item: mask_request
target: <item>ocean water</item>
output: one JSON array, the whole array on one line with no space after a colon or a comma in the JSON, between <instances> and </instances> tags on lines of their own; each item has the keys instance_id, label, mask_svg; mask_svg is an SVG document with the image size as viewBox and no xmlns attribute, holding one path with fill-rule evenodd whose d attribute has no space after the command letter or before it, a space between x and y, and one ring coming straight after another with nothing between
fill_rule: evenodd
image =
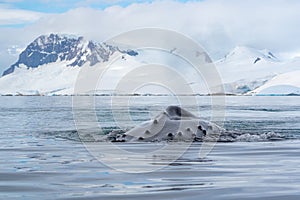
<instances>
[{"instance_id":1,"label":"ocean water","mask_svg":"<svg viewBox=\"0 0 300 200\"><path fill-rule=\"evenodd\" d=\"M224 127L228 130L238 131L245 134L243 138L232 142L218 142L206 157L199 157L199 149L203 144L199 142L192 143L182 155L172 162L166 157L156 158L156 162L144 162L157 167L152 172L142 173L131 173L125 172L136 167L127 157L115 163L113 167L104 163L88 151L86 144L93 142L91 134L106 134L113 130L125 130L153 117L171 104L179 104L178 99L174 97L137 97L129 98L128 104L113 103L111 97L95 97L95 115L100 127L88 127L89 120L80 123L87 123L86 137L78 138L73 112L72 97L0 97L0 199L156 199L300 199L300 97L226 97L224 120ZM196 104L185 101L182 106L206 120L211 120L212 109L221 109L222 105L212 105L212 97L190 97L197 100ZM148 149L155 149L168 144L162 143L119 143L114 145L127 150L129 155L136 152L142 153ZM102 149L109 148L110 142L99 142ZM266 133L277 134L281 137L265 137ZM83 116L91 111L80 108ZM92 97L81 97L83 102ZM123 101L127 103L126 97Z\"/></svg>"}]
</instances>

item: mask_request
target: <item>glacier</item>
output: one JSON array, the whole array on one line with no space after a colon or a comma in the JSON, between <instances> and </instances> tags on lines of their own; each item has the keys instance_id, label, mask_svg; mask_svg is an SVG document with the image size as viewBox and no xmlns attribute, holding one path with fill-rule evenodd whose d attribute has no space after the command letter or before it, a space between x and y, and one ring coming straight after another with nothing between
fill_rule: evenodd
<instances>
[{"instance_id":1,"label":"glacier","mask_svg":"<svg viewBox=\"0 0 300 200\"><path fill-rule=\"evenodd\" d=\"M78 75L83 67L91 71L100 64L108 61L115 52L122 53L122 58L113 64L113 74L118 71L128 72L132 67L151 62L151 55L154 62L159 62L158 56L162 60L170 60L170 58L164 54L148 54L140 50L124 49L104 43L99 43L87 40L82 37L78 37L54 34L40 36L27 46L21 53L17 61L4 71L3 75L0 79L0 95L74 95L74 86ZM300 67L300 59L282 61L275 56L271 51L265 49L261 50L245 46L237 46L223 58L214 62L215 65L222 79L223 84L217 87L224 87L226 95L300 95L300 84L298 80ZM198 94L211 94L206 89L200 89ZM171 65L181 65L183 69L185 64L172 62ZM105 85L111 85L109 78ZM105 91L105 88L100 88L98 92ZM193 76L188 74L191 72L185 71L188 76ZM107 91L112 88L106 88Z\"/></svg>"}]
</instances>

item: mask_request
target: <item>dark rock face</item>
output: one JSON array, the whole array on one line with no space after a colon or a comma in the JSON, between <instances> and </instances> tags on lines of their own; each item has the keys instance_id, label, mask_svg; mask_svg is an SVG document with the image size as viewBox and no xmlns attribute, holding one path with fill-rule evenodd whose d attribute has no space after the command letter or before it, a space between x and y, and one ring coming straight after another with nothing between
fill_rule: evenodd
<instances>
[{"instance_id":1,"label":"dark rock face","mask_svg":"<svg viewBox=\"0 0 300 200\"><path fill-rule=\"evenodd\" d=\"M92 66L100 62L108 61L109 57L115 52L118 51L122 53L125 53L131 56L136 56L138 53L132 50L125 50L123 51L118 48L104 43L102 44L96 43L92 41L86 41L83 37L73 38L62 36L55 34L51 34L48 36L43 35L39 37L29 44L23 52L19 56L18 61L5 71L4 70L3 76L14 72L15 68L20 66L20 64L23 64L29 68L36 68L42 65L58 61L70 61L69 66L81 66L88 62L89 62L91 67Z\"/></svg>"},{"instance_id":2,"label":"dark rock face","mask_svg":"<svg viewBox=\"0 0 300 200\"><path fill-rule=\"evenodd\" d=\"M256 59L253 64L254 64L261 60L262 59L258 57L257 59L256 57Z\"/></svg>"}]
</instances>

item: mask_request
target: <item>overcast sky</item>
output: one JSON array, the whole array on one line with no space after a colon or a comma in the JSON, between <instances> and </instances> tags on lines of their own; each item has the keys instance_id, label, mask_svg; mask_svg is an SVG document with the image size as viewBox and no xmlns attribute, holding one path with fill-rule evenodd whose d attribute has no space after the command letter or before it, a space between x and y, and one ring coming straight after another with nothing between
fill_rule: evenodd
<instances>
[{"instance_id":1,"label":"overcast sky","mask_svg":"<svg viewBox=\"0 0 300 200\"><path fill-rule=\"evenodd\" d=\"M136 1L122 0L6 0L0 0L0 72L15 62L21 50L39 35L53 33L81 35L87 38L101 42L116 34L138 28L151 27L167 28L184 34L192 38L204 46L213 58L217 58L223 56L237 45L245 45L260 49L268 49L282 58L300 56L300 0L208 0L194 1L182 0L150 1L140 0Z\"/></svg>"}]
</instances>

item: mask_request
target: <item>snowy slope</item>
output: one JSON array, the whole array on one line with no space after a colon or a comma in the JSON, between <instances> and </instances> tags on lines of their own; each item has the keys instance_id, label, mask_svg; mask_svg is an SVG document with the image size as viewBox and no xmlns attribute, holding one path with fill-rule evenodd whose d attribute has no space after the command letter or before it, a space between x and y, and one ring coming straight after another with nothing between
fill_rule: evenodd
<instances>
[{"instance_id":1,"label":"snowy slope","mask_svg":"<svg viewBox=\"0 0 300 200\"><path fill-rule=\"evenodd\" d=\"M14 72L14 70L24 64L28 68L37 68L40 66L51 63L60 62L66 62L67 66L82 66L87 63L91 66L101 62L105 62L109 60L109 58L114 52L118 51L122 53L133 54L133 56L135 52L131 50L121 50L117 47L113 46L103 43L102 44L91 41L86 40L82 37L68 37L64 35L52 34L48 35L43 35L39 37L29 44L24 51L22 51L17 62L4 71L3 76Z\"/></svg>"},{"instance_id":2,"label":"snowy slope","mask_svg":"<svg viewBox=\"0 0 300 200\"><path fill-rule=\"evenodd\" d=\"M224 86L226 93L237 94L244 94L253 90L261 86L271 79L277 75L299 69L300 62L281 62L276 58L274 54L267 50L258 50L251 48L243 46L238 46L224 58L216 62L217 69L220 73L223 80Z\"/></svg>"},{"instance_id":3,"label":"snowy slope","mask_svg":"<svg viewBox=\"0 0 300 200\"><path fill-rule=\"evenodd\" d=\"M209 92L205 85L205 80L197 80L200 78L194 75L193 71L189 71L187 63L179 59L174 59L171 55L166 52L146 51L120 50L118 47L105 44L101 44L86 40L82 37L70 37L63 35L51 34L47 36L41 36L28 45L26 49L21 53L17 62L8 68L0 79L0 95L69 95L74 94L74 86L78 75L82 69L92 74L112 57L115 52L121 53L122 57L111 65L109 70L106 72L100 87L95 89L100 93L106 90L113 90L124 75L128 73L136 67L144 64L157 63L167 66L173 66L175 70L181 73L191 84L191 86L197 88L197 93L208 94ZM271 52L267 50L259 50L252 48L243 46L239 46L235 48L222 59L215 62L216 67L219 72L223 82L223 86L227 94L284 94L298 93L299 85L298 81L300 66L300 59L282 62ZM153 76L167 78L171 80L175 77L168 77L168 74L156 74L151 72ZM130 82L134 80L126 80Z\"/></svg>"},{"instance_id":4,"label":"snowy slope","mask_svg":"<svg viewBox=\"0 0 300 200\"><path fill-rule=\"evenodd\" d=\"M250 94L261 95L289 95L293 94L296 95L300 95L300 70L296 70L298 71L294 71L278 75L260 87L251 92L250 93Z\"/></svg>"},{"instance_id":5,"label":"snowy slope","mask_svg":"<svg viewBox=\"0 0 300 200\"><path fill-rule=\"evenodd\" d=\"M74 95L74 87L80 73L87 74L95 74L100 76L100 72L103 67L100 62L90 67L88 62L82 66L69 66L69 61L61 61L59 62L55 62L42 65L36 68L29 68L24 65L20 65L15 71L0 78L0 95L51 95ZM96 91L85 91L79 94L99 93L103 93L104 90L112 90L118 82L118 78L122 77L122 74L126 73L136 66L140 65L140 63L135 61L135 59L128 55L123 55L120 59L116 60L103 75L101 85L96 85ZM124 66L124 70L119 70L120 66ZM94 88L92 86L88 88Z\"/></svg>"},{"instance_id":6,"label":"snowy slope","mask_svg":"<svg viewBox=\"0 0 300 200\"><path fill-rule=\"evenodd\" d=\"M0 78L0 94L23 95L41 95L64 94L72 94L75 81L77 76L80 69L79 67L73 67L67 66L67 62L58 62L56 63L46 64L36 68L27 69L27 66L22 65L15 70L14 73L9 74Z\"/></svg>"},{"instance_id":7,"label":"snowy slope","mask_svg":"<svg viewBox=\"0 0 300 200\"><path fill-rule=\"evenodd\" d=\"M224 63L229 64L227 63L242 64L255 64L273 62L277 62L279 61L277 57L275 57L273 53L267 49L259 50L250 47L244 46L237 46L229 53L223 58L217 62L222 63Z\"/></svg>"},{"instance_id":8,"label":"snowy slope","mask_svg":"<svg viewBox=\"0 0 300 200\"><path fill-rule=\"evenodd\" d=\"M71 37L63 35L51 34L47 36L42 35L29 44L21 53L17 62L12 65L5 71L0 79L0 94L5 95L9 94L14 95L70 95L74 93L74 85L81 68L89 68L97 67L97 64L107 62L112 55L116 52L120 53L124 56L134 56L138 54L132 50L121 50L117 47L102 43L102 44L86 40L82 37Z\"/></svg>"}]
</instances>

